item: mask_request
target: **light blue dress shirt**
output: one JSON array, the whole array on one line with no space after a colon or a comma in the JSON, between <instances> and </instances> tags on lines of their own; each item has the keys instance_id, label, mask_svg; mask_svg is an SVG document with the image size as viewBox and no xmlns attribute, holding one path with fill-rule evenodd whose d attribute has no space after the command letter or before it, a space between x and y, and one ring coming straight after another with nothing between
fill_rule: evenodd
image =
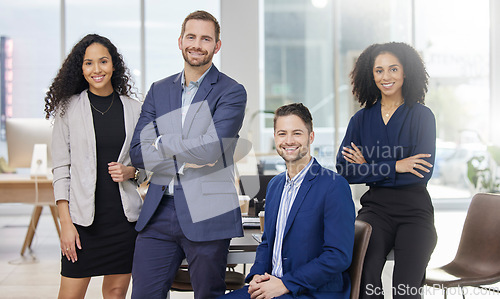
<instances>
[{"instance_id":1,"label":"light blue dress shirt","mask_svg":"<svg viewBox=\"0 0 500 299\"><path fill-rule=\"evenodd\" d=\"M308 164L292 179L290 179L287 169L285 184L281 198L277 219L276 226L276 232L273 250L272 266L273 264L272 275L280 278L283 276L282 259L282 247L284 235L284 231L286 226L288 216L302 182L312 164L314 159L312 157Z\"/></svg>"}]
</instances>

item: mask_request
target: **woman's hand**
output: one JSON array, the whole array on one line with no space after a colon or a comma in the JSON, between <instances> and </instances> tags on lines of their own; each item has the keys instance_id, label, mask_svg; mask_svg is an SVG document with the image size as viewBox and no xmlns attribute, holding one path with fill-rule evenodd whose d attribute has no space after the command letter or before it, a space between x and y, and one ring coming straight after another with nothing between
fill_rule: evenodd
<instances>
[{"instance_id":1,"label":"woman's hand","mask_svg":"<svg viewBox=\"0 0 500 299\"><path fill-rule=\"evenodd\" d=\"M427 158L432 156L429 154L419 154L400 160L396 162L396 172L401 173L405 173L409 172L420 178L425 177L419 172L416 170L420 170L428 173L431 171L428 169L434 166L432 164L422 159L423 158Z\"/></svg>"},{"instance_id":2,"label":"woman's hand","mask_svg":"<svg viewBox=\"0 0 500 299\"><path fill-rule=\"evenodd\" d=\"M351 163L360 164L367 163L360 149L352 142L351 143L352 149L347 147L343 147L342 156L343 154L344 159Z\"/></svg>"},{"instance_id":3,"label":"woman's hand","mask_svg":"<svg viewBox=\"0 0 500 299\"><path fill-rule=\"evenodd\" d=\"M111 162L109 163L108 164L108 171L111 176L112 180L115 182L122 182L135 177L135 168L132 166L126 166L120 163L116 162Z\"/></svg>"},{"instance_id":4,"label":"woman's hand","mask_svg":"<svg viewBox=\"0 0 500 299\"><path fill-rule=\"evenodd\" d=\"M70 222L68 223L61 222L61 233L60 244L63 257L64 256L73 263L77 261L77 255L76 250L77 246L80 250L82 248L81 245L79 235L74 224Z\"/></svg>"}]
</instances>

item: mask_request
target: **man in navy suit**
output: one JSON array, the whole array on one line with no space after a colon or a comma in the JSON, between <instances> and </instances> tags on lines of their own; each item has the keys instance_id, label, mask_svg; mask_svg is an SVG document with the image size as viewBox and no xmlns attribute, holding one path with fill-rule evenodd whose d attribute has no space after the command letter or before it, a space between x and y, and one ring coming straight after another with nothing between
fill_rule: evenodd
<instances>
[{"instance_id":1,"label":"man in navy suit","mask_svg":"<svg viewBox=\"0 0 500 299\"><path fill-rule=\"evenodd\" d=\"M354 229L355 213L349 185L343 177L321 166L310 154L310 146L314 139L314 133L312 127L312 117L308 109L303 104L290 104L276 109L274 121L274 138L277 152L286 161L287 171L273 178L268 185L266 199L264 231L262 241L257 250L256 259L246 280L250 285L224 296L230 298L350 298L350 280L347 270L351 262L354 239Z\"/></svg>"},{"instance_id":2,"label":"man in navy suit","mask_svg":"<svg viewBox=\"0 0 500 299\"><path fill-rule=\"evenodd\" d=\"M133 278L132 298L165 298L182 260L187 259L195 298L215 298L225 292L224 278L230 238L243 236L241 217L234 180L233 154L239 131L242 125L246 103L246 92L242 85L217 70L212 63L213 57L221 48L219 23L212 15L204 11L196 11L185 18L178 44L185 61L182 72L153 83L145 99L132 141L130 153L133 165L153 172L147 194L136 227L139 232L136 244L132 274Z\"/></svg>"}]
</instances>

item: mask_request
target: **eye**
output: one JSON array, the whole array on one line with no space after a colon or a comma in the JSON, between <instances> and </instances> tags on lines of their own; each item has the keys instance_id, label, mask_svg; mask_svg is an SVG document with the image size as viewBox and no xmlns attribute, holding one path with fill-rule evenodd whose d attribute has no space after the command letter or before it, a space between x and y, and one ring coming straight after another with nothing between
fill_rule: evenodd
<instances>
[{"instance_id":1,"label":"eye","mask_svg":"<svg viewBox=\"0 0 500 299\"><path fill-rule=\"evenodd\" d=\"M395 67L391 69L392 72L396 72L399 70L397 69L399 68Z\"/></svg>"},{"instance_id":2,"label":"eye","mask_svg":"<svg viewBox=\"0 0 500 299\"><path fill-rule=\"evenodd\" d=\"M375 73L379 74L382 73L382 70L377 69L376 71L375 69Z\"/></svg>"},{"instance_id":3,"label":"eye","mask_svg":"<svg viewBox=\"0 0 500 299\"><path fill-rule=\"evenodd\" d=\"M87 62L84 63L85 66L89 66L93 64L92 63L87 61Z\"/></svg>"}]
</instances>

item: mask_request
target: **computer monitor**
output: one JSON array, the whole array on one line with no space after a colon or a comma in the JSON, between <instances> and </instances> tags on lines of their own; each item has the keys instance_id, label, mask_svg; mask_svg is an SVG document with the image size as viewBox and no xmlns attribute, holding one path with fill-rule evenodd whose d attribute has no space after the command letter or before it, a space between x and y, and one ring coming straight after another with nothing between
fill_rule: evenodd
<instances>
[{"instance_id":1,"label":"computer monitor","mask_svg":"<svg viewBox=\"0 0 500 299\"><path fill-rule=\"evenodd\" d=\"M16 168L30 168L32 160L33 150L35 144L47 144L47 165L50 169L52 165L51 156L51 146L52 128L51 121L43 118L6 118L6 136L9 167Z\"/></svg>"},{"instance_id":2,"label":"computer monitor","mask_svg":"<svg viewBox=\"0 0 500 299\"><path fill-rule=\"evenodd\" d=\"M248 195L252 198L257 198L258 202L264 200L266 196L267 186L270 181L275 175L241 175L240 178L240 190L242 195Z\"/></svg>"}]
</instances>

